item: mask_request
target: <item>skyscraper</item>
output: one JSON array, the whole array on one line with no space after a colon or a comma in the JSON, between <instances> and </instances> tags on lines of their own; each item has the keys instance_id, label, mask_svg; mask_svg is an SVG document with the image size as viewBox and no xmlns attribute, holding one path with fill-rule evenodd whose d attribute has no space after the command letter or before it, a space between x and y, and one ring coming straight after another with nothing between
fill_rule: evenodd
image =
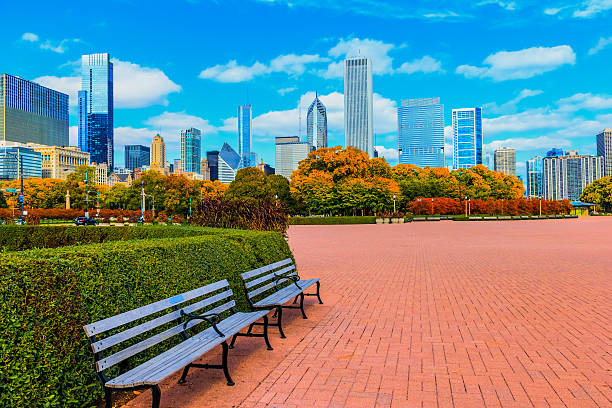
<instances>
[{"instance_id":1,"label":"skyscraper","mask_svg":"<svg viewBox=\"0 0 612 408\"><path fill-rule=\"evenodd\" d=\"M327 147L327 117L326 108L320 100L317 93L314 101L313 101L308 110L307 117L307 142L315 149Z\"/></svg>"},{"instance_id":2,"label":"skyscraper","mask_svg":"<svg viewBox=\"0 0 612 408\"><path fill-rule=\"evenodd\" d=\"M125 168L130 170L134 170L136 168L142 168L142 166L150 166L150 148L146 146L138 145L125 145Z\"/></svg>"},{"instance_id":3,"label":"skyscraper","mask_svg":"<svg viewBox=\"0 0 612 408\"><path fill-rule=\"evenodd\" d=\"M344 71L344 115L345 147L353 146L358 148L367 153L370 158L374 157L373 124L373 99L372 76L372 67L371 60L366 57L352 57L345 60Z\"/></svg>"},{"instance_id":4,"label":"skyscraper","mask_svg":"<svg viewBox=\"0 0 612 408\"><path fill-rule=\"evenodd\" d=\"M444 167L445 163L444 140L444 105L440 104L440 98L427 98L425 99L410 99L402 101L402 106L398 108L398 141L399 163L415 165L421 167Z\"/></svg>"},{"instance_id":5,"label":"skyscraper","mask_svg":"<svg viewBox=\"0 0 612 408\"><path fill-rule=\"evenodd\" d=\"M183 131L182 130L180 135L181 139L181 171L198 173L200 172L201 150L201 130L194 128L190 128Z\"/></svg>"},{"instance_id":6,"label":"skyscraper","mask_svg":"<svg viewBox=\"0 0 612 408\"><path fill-rule=\"evenodd\" d=\"M241 159L240 155L228 144L224 143L219 153L218 158L218 170L218 180L224 183L228 184L232 182L235 178L237 172L239 168Z\"/></svg>"},{"instance_id":7,"label":"skyscraper","mask_svg":"<svg viewBox=\"0 0 612 408\"><path fill-rule=\"evenodd\" d=\"M567 199L577 202L585 187L603 176L603 158L599 156L583 155L578 155L577 151L573 150L567 150L565 156L548 156L543 159L543 198L548 199L558 200Z\"/></svg>"},{"instance_id":8,"label":"skyscraper","mask_svg":"<svg viewBox=\"0 0 612 408\"><path fill-rule=\"evenodd\" d=\"M251 167L256 165L256 158L252 153L252 138L253 134L252 123L252 106L247 104L238 107L238 153L241 158L241 167Z\"/></svg>"},{"instance_id":9,"label":"skyscraper","mask_svg":"<svg viewBox=\"0 0 612 408\"><path fill-rule=\"evenodd\" d=\"M528 197L539 198L543 196L542 187L542 165L543 161L542 157L538 155L531 159L526 162L527 189L526 192Z\"/></svg>"},{"instance_id":10,"label":"skyscraper","mask_svg":"<svg viewBox=\"0 0 612 408\"><path fill-rule=\"evenodd\" d=\"M290 136L288 137L275 137L275 174L279 174L289 179L291 178L293 171L297 170L300 161L305 160L311 149L309 142L300 142L298 136Z\"/></svg>"},{"instance_id":11,"label":"skyscraper","mask_svg":"<svg viewBox=\"0 0 612 408\"><path fill-rule=\"evenodd\" d=\"M483 143L482 120L482 108L467 108L463 109L452 109L453 140L453 169L469 168L482 163L482 147Z\"/></svg>"},{"instance_id":12,"label":"skyscraper","mask_svg":"<svg viewBox=\"0 0 612 408\"><path fill-rule=\"evenodd\" d=\"M516 176L516 153L515 149L504 147L494 150L494 170L503 174L508 175Z\"/></svg>"},{"instance_id":13,"label":"skyscraper","mask_svg":"<svg viewBox=\"0 0 612 408\"><path fill-rule=\"evenodd\" d=\"M150 150L150 168L160 171L164 169L166 165L166 151L164 139L158 134L153 138Z\"/></svg>"},{"instance_id":14,"label":"skyscraper","mask_svg":"<svg viewBox=\"0 0 612 408\"><path fill-rule=\"evenodd\" d=\"M605 129L596 136L597 140L597 155L603 157L604 165L604 176L608 177L612 176L612 129Z\"/></svg>"},{"instance_id":15,"label":"skyscraper","mask_svg":"<svg viewBox=\"0 0 612 408\"><path fill-rule=\"evenodd\" d=\"M52 146L69 146L68 115L68 95L56 91L24 79L6 74L0 74L0 141L9 141L23 143L35 143Z\"/></svg>"},{"instance_id":16,"label":"skyscraper","mask_svg":"<svg viewBox=\"0 0 612 408\"><path fill-rule=\"evenodd\" d=\"M207 161L210 172L210 180L215 181L213 180L218 180L218 157L220 152L218 151L207 151L206 156Z\"/></svg>"},{"instance_id":17,"label":"skyscraper","mask_svg":"<svg viewBox=\"0 0 612 408\"><path fill-rule=\"evenodd\" d=\"M81 90L78 95L79 99L78 104L80 110L79 115L79 146L82 150L90 153L92 162L108 164L109 170L113 168L114 141L113 114L114 105L113 98L113 66L108 53L100 53L96 54L83 55L81 63Z\"/></svg>"}]
</instances>

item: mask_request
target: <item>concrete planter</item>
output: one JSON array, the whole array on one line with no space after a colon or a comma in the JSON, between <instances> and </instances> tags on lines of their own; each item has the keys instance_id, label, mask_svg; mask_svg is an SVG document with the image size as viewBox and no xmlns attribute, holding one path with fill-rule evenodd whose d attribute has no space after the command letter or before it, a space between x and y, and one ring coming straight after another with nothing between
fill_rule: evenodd
<instances>
[{"instance_id":1,"label":"concrete planter","mask_svg":"<svg viewBox=\"0 0 612 408\"><path fill-rule=\"evenodd\" d=\"M398 221L398 223L402 224L405 223L405 219L403 218L399 218Z\"/></svg>"},{"instance_id":2,"label":"concrete planter","mask_svg":"<svg viewBox=\"0 0 612 408\"><path fill-rule=\"evenodd\" d=\"M385 224L389 224L390 222L390 218L384 218L384 222Z\"/></svg>"},{"instance_id":3,"label":"concrete planter","mask_svg":"<svg viewBox=\"0 0 612 408\"><path fill-rule=\"evenodd\" d=\"M399 223L399 218L391 218L391 223L395 224Z\"/></svg>"},{"instance_id":4,"label":"concrete planter","mask_svg":"<svg viewBox=\"0 0 612 408\"><path fill-rule=\"evenodd\" d=\"M383 221L385 221L381 218L376 218L376 224L383 224Z\"/></svg>"}]
</instances>

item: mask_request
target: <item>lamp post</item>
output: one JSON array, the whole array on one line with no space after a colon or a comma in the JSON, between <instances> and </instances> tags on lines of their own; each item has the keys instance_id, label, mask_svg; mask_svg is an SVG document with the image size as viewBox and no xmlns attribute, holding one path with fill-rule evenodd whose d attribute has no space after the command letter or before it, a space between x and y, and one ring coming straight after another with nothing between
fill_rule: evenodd
<instances>
[{"instance_id":1,"label":"lamp post","mask_svg":"<svg viewBox=\"0 0 612 408\"><path fill-rule=\"evenodd\" d=\"M501 212L503 216L504 212L504 200L503 198L502 198L501 202L502 200L501 207Z\"/></svg>"},{"instance_id":2,"label":"lamp post","mask_svg":"<svg viewBox=\"0 0 612 408\"><path fill-rule=\"evenodd\" d=\"M468 199L468 214L471 215L471 199L472 198Z\"/></svg>"},{"instance_id":3,"label":"lamp post","mask_svg":"<svg viewBox=\"0 0 612 408\"><path fill-rule=\"evenodd\" d=\"M393 198L393 212L396 213L396 196L394 193Z\"/></svg>"},{"instance_id":4,"label":"lamp post","mask_svg":"<svg viewBox=\"0 0 612 408\"><path fill-rule=\"evenodd\" d=\"M152 195L153 204L152 211L152 217L155 218L155 197L156 196Z\"/></svg>"},{"instance_id":5,"label":"lamp post","mask_svg":"<svg viewBox=\"0 0 612 408\"><path fill-rule=\"evenodd\" d=\"M86 209L85 216L88 217L89 217L88 206L88 174L86 170L85 174L86 194Z\"/></svg>"},{"instance_id":6,"label":"lamp post","mask_svg":"<svg viewBox=\"0 0 612 408\"><path fill-rule=\"evenodd\" d=\"M422 215L420 214L421 210L421 203L422 199L420 198L418 198L418 215Z\"/></svg>"},{"instance_id":7,"label":"lamp post","mask_svg":"<svg viewBox=\"0 0 612 408\"><path fill-rule=\"evenodd\" d=\"M141 218L144 222L145 201L144 183L142 180L141 185L141 194L142 198L141 207Z\"/></svg>"},{"instance_id":8,"label":"lamp post","mask_svg":"<svg viewBox=\"0 0 612 408\"><path fill-rule=\"evenodd\" d=\"M433 217L434 213L434 200L435 199L431 198L431 214Z\"/></svg>"},{"instance_id":9,"label":"lamp post","mask_svg":"<svg viewBox=\"0 0 612 408\"><path fill-rule=\"evenodd\" d=\"M99 216L100 210L100 194L101 193L97 192L97 216Z\"/></svg>"},{"instance_id":10,"label":"lamp post","mask_svg":"<svg viewBox=\"0 0 612 408\"><path fill-rule=\"evenodd\" d=\"M467 218L468 215L468 198L466 195L464 199L465 201L465 212Z\"/></svg>"}]
</instances>

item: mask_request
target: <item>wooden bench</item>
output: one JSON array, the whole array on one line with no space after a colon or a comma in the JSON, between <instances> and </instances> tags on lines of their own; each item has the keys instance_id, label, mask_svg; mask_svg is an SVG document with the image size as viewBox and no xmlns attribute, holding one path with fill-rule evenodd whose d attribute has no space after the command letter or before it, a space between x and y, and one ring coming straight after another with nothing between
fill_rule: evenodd
<instances>
[{"instance_id":1,"label":"wooden bench","mask_svg":"<svg viewBox=\"0 0 612 408\"><path fill-rule=\"evenodd\" d=\"M151 389L153 396L152 408L158 408L161 400L160 382L182 369L183 371L179 383L184 383L190 368L223 369L228 385L234 385L229 373L227 361L228 355L228 339L233 337L232 345L238 335L264 338L268 350L272 350L267 335L268 319L266 315L269 311L264 309L246 313L238 312L233 308L236 304L232 297L233 293L225 279L115 316L86 325L84 329L89 340L94 354L96 370L105 390L106 408L112 407L112 392ZM128 359L158 344L173 338L180 343L143 363L126 371L125 367ZM193 363L217 345L222 345L222 364L199 364ZM263 317L263 334L238 332ZM111 380L104 371L119 365L119 373ZM198 332L193 330L205 321L208 327ZM127 345L120 345L131 339Z\"/></svg>"},{"instance_id":2,"label":"wooden bench","mask_svg":"<svg viewBox=\"0 0 612 408\"><path fill-rule=\"evenodd\" d=\"M319 279L301 280L291 257L287 259L241 274L250 307L252 311L275 309L276 323L269 323L269 325L278 327L281 338L286 338L282 328L282 312L284 308L300 309L303 318L307 319L304 309L304 296L316 296L321 304ZM303 291L316 284L316 293L305 293ZM300 300L299 306L283 305L293 298L293 304ZM253 323L249 328L249 333L255 325L262 323ZM290 282L289 284L281 287L279 284Z\"/></svg>"}]
</instances>

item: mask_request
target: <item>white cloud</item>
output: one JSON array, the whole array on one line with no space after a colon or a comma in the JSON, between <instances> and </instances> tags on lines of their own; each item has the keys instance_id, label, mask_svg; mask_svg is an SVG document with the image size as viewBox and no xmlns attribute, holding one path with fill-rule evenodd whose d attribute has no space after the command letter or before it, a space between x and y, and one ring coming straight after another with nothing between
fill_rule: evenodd
<instances>
[{"instance_id":1,"label":"white cloud","mask_svg":"<svg viewBox=\"0 0 612 408\"><path fill-rule=\"evenodd\" d=\"M72 146L78 146L78 126L70 126L69 129L69 145Z\"/></svg>"},{"instance_id":2,"label":"white cloud","mask_svg":"<svg viewBox=\"0 0 612 408\"><path fill-rule=\"evenodd\" d=\"M461 65L456 69L456 73L461 74L468 78L490 78L495 81L499 81L530 78L556 69L566 64L575 65L576 55L570 46L566 45L553 47L534 47L517 51L502 51L489 55L484 61L485 66L481 67L466 65Z\"/></svg>"},{"instance_id":3,"label":"white cloud","mask_svg":"<svg viewBox=\"0 0 612 408\"><path fill-rule=\"evenodd\" d=\"M560 111L567 112L571 112L581 110L593 110L612 109L612 96L608 95L595 95L591 93L579 93L569 97L560 99L557 102Z\"/></svg>"},{"instance_id":4,"label":"white cloud","mask_svg":"<svg viewBox=\"0 0 612 408\"><path fill-rule=\"evenodd\" d=\"M145 124L155 129L160 129L164 133L169 133L178 137L180 130L187 129L193 127L201 130L203 135L206 134L216 133L217 129L215 126L211 125L209 121L200 117L188 114L185 112L167 112L148 119Z\"/></svg>"},{"instance_id":5,"label":"white cloud","mask_svg":"<svg viewBox=\"0 0 612 408\"><path fill-rule=\"evenodd\" d=\"M511 11L516 10L517 6L515 2L513 1L490 0L489 0L484 0L475 5L480 6L492 4L497 5L502 8L506 10Z\"/></svg>"},{"instance_id":6,"label":"white cloud","mask_svg":"<svg viewBox=\"0 0 612 408\"><path fill-rule=\"evenodd\" d=\"M394 72L392 65L393 59L387 54L397 46L376 40L354 38L349 40L342 39L332 48L328 52L330 56L337 58L341 57L368 56L372 61L372 69L374 74L385 74Z\"/></svg>"},{"instance_id":7,"label":"white cloud","mask_svg":"<svg viewBox=\"0 0 612 408\"><path fill-rule=\"evenodd\" d=\"M382 146L375 146L375 148L378 152L379 156L385 158L388 162L393 163L397 163L399 159L399 154L397 149L393 148L389 148Z\"/></svg>"},{"instance_id":8,"label":"white cloud","mask_svg":"<svg viewBox=\"0 0 612 408\"><path fill-rule=\"evenodd\" d=\"M541 136L534 138L510 138L502 140L496 140L484 145L483 149L487 151L493 151L501 147L510 147L515 149L518 151L526 151L548 149L552 147L566 147L571 146L571 142L566 139L550 137L551 136Z\"/></svg>"},{"instance_id":9,"label":"white cloud","mask_svg":"<svg viewBox=\"0 0 612 408\"><path fill-rule=\"evenodd\" d=\"M410 62L406 62L401 65L395 72L410 74L419 72L426 73L441 72L443 71L441 62L437 60L430 56L427 55L419 59L416 59Z\"/></svg>"},{"instance_id":10,"label":"white cloud","mask_svg":"<svg viewBox=\"0 0 612 408\"><path fill-rule=\"evenodd\" d=\"M441 19L454 18L461 17L461 15L453 11L447 10L445 11L439 11L435 12L425 13L422 16L429 19Z\"/></svg>"},{"instance_id":11,"label":"white cloud","mask_svg":"<svg viewBox=\"0 0 612 408\"><path fill-rule=\"evenodd\" d=\"M493 135L504 132L521 132L544 129L556 129L568 125L570 121L567 116L544 108L539 108L535 109L529 109L520 113L505 115L490 119L488 118L483 119L483 132L485 136Z\"/></svg>"},{"instance_id":12,"label":"white cloud","mask_svg":"<svg viewBox=\"0 0 612 408\"><path fill-rule=\"evenodd\" d=\"M518 95L518 96L507 102L501 105L497 105L496 101L484 105L485 111L497 114L505 114L512 113L516 112L518 103L527 98L540 95L544 92L540 90L523 89Z\"/></svg>"},{"instance_id":13,"label":"white cloud","mask_svg":"<svg viewBox=\"0 0 612 408\"><path fill-rule=\"evenodd\" d=\"M594 17L598 14L606 11L612 9L612 0L588 0L583 2L581 8L574 11L573 17L582 18L590 18Z\"/></svg>"},{"instance_id":14,"label":"white cloud","mask_svg":"<svg viewBox=\"0 0 612 408\"><path fill-rule=\"evenodd\" d=\"M544 10L544 13L548 15L556 15L561 12L564 8L562 7L560 8L548 8Z\"/></svg>"},{"instance_id":15,"label":"white cloud","mask_svg":"<svg viewBox=\"0 0 612 408\"><path fill-rule=\"evenodd\" d=\"M234 83L248 81L252 80L254 77L277 72L283 72L291 75L298 76L305 72L309 64L324 62L328 61L328 58L323 58L318 55L304 55L288 54L279 56L270 61L268 65L258 62L250 66L239 65L235 60L230 61L226 64L217 65L203 70L199 75L200 78L213 80L226 83Z\"/></svg>"},{"instance_id":16,"label":"white cloud","mask_svg":"<svg viewBox=\"0 0 612 408\"><path fill-rule=\"evenodd\" d=\"M143 67L134 63L113 59L114 69L114 104L116 108L140 108L155 105L168 106L167 95L181 91L181 87L169 79L164 72L156 68ZM76 76L70 77L43 76L33 80L42 85L68 94L71 107L78 104L78 92L81 88L81 78Z\"/></svg>"},{"instance_id":17,"label":"white cloud","mask_svg":"<svg viewBox=\"0 0 612 408\"><path fill-rule=\"evenodd\" d=\"M27 32L22 35L22 40L32 42L37 42L39 39L38 35L31 33Z\"/></svg>"},{"instance_id":18,"label":"white cloud","mask_svg":"<svg viewBox=\"0 0 612 408\"><path fill-rule=\"evenodd\" d=\"M289 87L285 88L282 88L277 90L277 93L283 96L287 94L295 91L296 89L297 91L297 87Z\"/></svg>"},{"instance_id":19,"label":"white cloud","mask_svg":"<svg viewBox=\"0 0 612 408\"><path fill-rule=\"evenodd\" d=\"M608 37L608 38L601 37L598 42L596 46L590 49L588 52L589 55L594 55L601 51L608 46L612 44L612 37Z\"/></svg>"}]
</instances>

